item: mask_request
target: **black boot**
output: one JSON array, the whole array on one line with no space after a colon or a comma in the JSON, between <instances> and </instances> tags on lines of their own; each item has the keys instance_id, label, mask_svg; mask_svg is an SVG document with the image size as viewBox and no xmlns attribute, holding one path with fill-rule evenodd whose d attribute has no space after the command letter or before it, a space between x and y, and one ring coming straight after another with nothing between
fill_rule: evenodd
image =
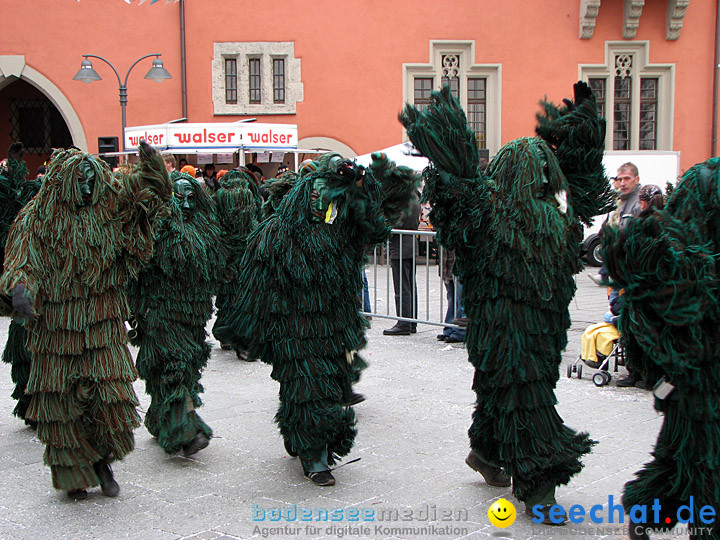
<instances>
[{"instance_id":1,"label":"black boot","mask_svg":"<svg viewBox=\"0 0 720 540\"><path fill-rule=\"evenodd\" d=\"M188 457L207 447L210 441L202 432L198 432L194 438L188 444L183 447L183 456Z\"/></svg>"},{"instance_id":2,"label":"black boot","mask_svg":"<svg viewBox=\"0 0 720 540\"><path fill-rule=\"evenodd\" d=\"M76 490L71 490L67 492L67 497L73 500L86 500L88 495L86 490L84 489L78 489Z\"/></svg>"},{"instance_id":3,"label":"black boot","mask_svg":"<svg viewBox=\"0 0 720 540\"><path fill-rule=\"evenodd\" d=\"M465 461L468 466L483 476L487 484L496 487L507 487L511 485L511 479L502 468L487 463L481 459L475 452L471 450Z\"/></svg>"},{"instance_id":4,"label":"black boot","mask_svg":"<svg viewBox=\"0 0 720 540\"><path fill-rule=\"evenodd\" d=\"M564 511L558 516L555 512L551 518L550 510L556 505L555 494L556 485L548 482L539 486L525 501L525 511L527 515L533 517L533 521L542 524L554 526L564 526L568 518ZM540 522L535 521L538 517L543 517Z\"/></svg>"},{"instance_id":5,"label":"black boot","mask_svg":"<svg viewBox=\"0 0 720 540\"><path fill-rule=\"evenodd\" d=\"M617 380L616 386L619 387L634 387L637 381L633 375L629 374L627 377L620 379Z\"/></svg>"},{"instance_id":6,"label":"black boot","mask_svg":"<svg viewBox=\"0 0 720 540\"><path fill-rule=\"evenodd\" d=\"M103 459L93 465L93 467L100 481L102 491L105 496L112 497L117 496L120 490L118 483L114 480L114 476L111 467Z\"/></svg>"},{"instance_id":7,"label":"black boot","mask_svg":"<svg viewBox=\"0 0 720 540\"><path fill-rule=\"evenodd\" d=\"M383 335L398 336L409 336L411 333L411 327L408 325L403 325L398 323L392 327L383 331Z\"/></svg>"}]
</instances>

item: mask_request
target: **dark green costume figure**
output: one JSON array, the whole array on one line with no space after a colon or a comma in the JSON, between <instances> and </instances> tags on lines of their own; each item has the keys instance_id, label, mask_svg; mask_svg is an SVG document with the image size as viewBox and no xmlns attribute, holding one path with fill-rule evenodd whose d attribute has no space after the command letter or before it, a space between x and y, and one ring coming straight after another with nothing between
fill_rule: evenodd
<instances>
[{"instance_id":1,"label":"dark green costume figure","mask_svg":"<svg viewBox=\"0 0 720 540\"><path fill-rule=\"evenodd\" d=\"M314 169L301 177L275 210L250 236L239 279L244 285L226 329L228 339L249 344L249 353L272 365L272 378L280 382L280 406L275 418L289 453L300 457L305 475L318 486L334 485L335 481L329 469L339 457L349 454L356 433L354 411L348 404L352 397L352 383L362 362L355 351L364 347L366 322L360 312L359 294L362 290L362 271L365 246L382 242L390 233L390 226L408 205L418 179L409 168L397 167L378 153L369 169L358 167L335 154L321 157Z\"/></svg>"},{"instance_id":2,"label":"dark green costume figure","mask_svg":"<svg viewBox=\"0 0 720 540\"><path fill-rule=\"evenodd\" d=\"M268 198L262 206L262 210L263 218L268 217L274 213L283 199L297 183L299 175L292 171L286 171L277 177L267 181L265 185L270 194Z\"/></svg>"},{"instance_id":3,"label":"dark green costume figure","mask_svg":"<svg viewBox=\"0 0 720 540\"><path fill-rule=\"evenodd\" d=\"M138 426L137 401L132 384L137 375L127 344L125 321L129 315L125 289L127 279L136 274L152 254L155 229L171 195L171 185L162 161L153 149L143 143L140 148L141 164L131 176L116 179L103 161L74 149L54 152L38 195L22 209L8 236L4 273L0 281L1 295L11 297L15 312L25 318L32 363L26 391L32 398L25 418L38 423L38 438L46 444L44 462L51 467L53 485L75 498L86 498L86 488L101 484L104 495L115 496L120 491L108 463L129 453L134 447L133 429Z\"/></svg>"},{"instance_id":4,"label":"dark green costume figure","mask_svg":"<svg viewBox=\"0 0 720 540\"><path fill-rule=\"evenodd\" d=\"M632 518L634 505L647 505L647 522L629 523L630 539L647 539L654 529L671 529L678 522L678 508L692 503L692 522L687 525L692 540L720 539L717 513L710 524L701 518L700 510L709 505L718 513L720 497L720 269L720 157L690 168L669 198L664 211L657 211L632 219L623 231L608 227L603 230L604 257L612 282L625 290L619 325L620 333L631 333L642 350L637 369L651 383L662 377L672 386L664 385L657 392L672 390L661 400L656 393L655 408L665 415L652 456L653 460L636 473L636 478L625 485L623 503L627 514ZM657 521L651 507L657 498L661 506ZM685 521L691 515L686 508L679 516Z\"/></svg>"},{"instance_id":5,"label":"dark green costume figure","mask_svg":"<svg viewBox=\"0 0 720 540\"><path fill-rule=\"evenodd\" d=\"M6 240L11 225L19 212L40 189L40 180L30 180L26 179L28 171L25 163L22 158L24 151L22 143L13 143L9 149L6 169L0 170L0 252L0 273L4 256ZM11 364L11 380L16 385L10 397L18 401L12 413L32 427L36 427L36 423L26 418L26 413L30 403L30 396L25 393L30 371L30 356L26 348L27 334L21 318L13 318L10 324L7 343L2 355L2 361Z\"/></svg>"},{"instance_id":6,"label":"dark green costume figure","mask_svg":"<svg viewBox=\"0 0 720 540\"><path fill-rule=\"evenodd\" d=\"M456 252L455 269L463 284L463 305L469 320L466 339L469 359L475 368L473 388L478 398L469 435L472 450L465 462L482 474L489 485L508 486L512 477L514 495L531 510L547 524L556 486L565 484L582 469L581 456L589 451L594 441L564 425L555 408L554 390L570 323L568 305L576 290L573 275L581 269L579 246L581 230L578 219L588 220L602 210L602 201L612 201L602 167L604 121L597 115L595 101L587 85L577 84L575 102L559 109L545 103L547 117L540 118L539 132L550 141L539 138L515 139L501 148L484 174L480 172L477 145L460 106L447 87L431 95L431 104L422 112L407 104L400 118L416 148L433 163L425 172L424 198L433 206L430 217L442 245Z\"/></svg>"},{"instance_id":7,"label":"dark green costume figure","mask_svg":"<svg viewBox=\"0 0 720 540\"><path fill-rule=\"evenodd\" d=\"M221 231L212 213L212 201L196 180L187 174L173 173L174 193L170 215L163 221L157 236L153 258L129 287L130 308L135 318L137 336L131 341L140 347L137 359L137 367L152 401L145 417L145 425L164 450L171 454L181 451L188 457L208 445L213 432L195 411L201 404L201 372L210 356L211 344L206 341L205 327L213 312L212 297L216 290L218 277L225 269L225 252L222 246Z\"/></svg>"},{"instance_id":8,"label":"dark green costume figure","mask_svg":"<svg viewBox=\"0 0 720 540\"><path fill-rule=\"evenodd\" d=\"M246 168L240 167L226 173L219 181L220 187L214 196L216 218L222 230L222 241L228 250L228 260L223 273L223 279L218 291L215 302L217 313L214 328L220 328L226 325L226 320L229 311L242 286L238 278L240 263L244 254L248 235L256 228L261 218L262 201L254 175ZM237 357L247 360L256 360L247 356L246 347L236 349ZM226 349L232 348L221 341L221 348Z\"/></svg>"}]
</instances>

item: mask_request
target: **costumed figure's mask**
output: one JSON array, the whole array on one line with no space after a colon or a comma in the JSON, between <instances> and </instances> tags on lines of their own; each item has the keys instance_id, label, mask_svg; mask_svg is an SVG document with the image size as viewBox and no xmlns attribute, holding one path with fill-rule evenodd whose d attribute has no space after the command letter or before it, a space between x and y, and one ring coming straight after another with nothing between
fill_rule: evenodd
<instances>
[{"instance_id":1,"label":"costumed figure's mask","mask_svg":"<svg viewBox=\"0 0 720 540\"><path fill-rule=\"evenodd\" d=\"M338 196L344 189L352 184L362 187L366 171L364 167L359 166L348 160L343 160L341 156L337 155L327 162L327 177L321 176L314 179L310 198L311 220L315 222L323 222L332 224L338 216L338 206L343 198Z\"/></svg>"},{"instance_id":2,"label":"costumed figure's mask","mask_svg":"<svg viewBox=\"0 0 720 540\"><path fill-rule=\"evenodd\" d=\"M316 222L321 222L326 221L326 216L330 207L332 202L329 197L329 189L326 178L320 177L314 180L312 190L310 194L310 199L311 221Z\"/></svg>"},{"instance_id":3,"label":"costumed figure's mask","mask_svg":"<svg viewBox=\"0 0 720 540\"><path fill-rule=\"evenodd\" d=\"M349 183L354 183L360 187L362 187L364 178L367 170L364 167L360 166L349 160L344 160L337 163L336 170L337 174L345 181Z\"/></svg>"},{"instance_id":4,"label":"costumed figure's mask","mask_svg":"<svg viewBox=\"0 0 720 540\"><path fill-rule=\"evenodd\" d=\"M77 170L77 181L80 194L80 200L75 204L79 207L84 207L89 206L92 202L92 197L95 185L95 171L91 163L84 159L80 164Z\"/></svg>"},{"instance_id":5,"label":"costumed figure's mask","mask_svg":"<svg viewBox=\"0 0 720 540\"><path fill-rule=\"evenodd\" d=\"M174 192L174 196L185 220L190 219L195 211L196 207L195 192L193 185L188 180L182 179L178 179L174 184L173 188Z\"/></svg>"}]
</instances>

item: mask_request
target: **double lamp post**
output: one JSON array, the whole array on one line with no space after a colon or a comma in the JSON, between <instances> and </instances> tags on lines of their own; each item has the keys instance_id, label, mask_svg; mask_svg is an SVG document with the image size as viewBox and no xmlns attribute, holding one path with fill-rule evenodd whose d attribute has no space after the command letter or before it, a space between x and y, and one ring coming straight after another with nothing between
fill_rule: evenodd
<instances>
[{"instance_id":1,"label":"double lamp post","mask_svg":"<svg viewBox=\"0 0 720 540\"><path fill-rule=\"evenodd\" d=\"M128 70L123 81L120 76L116 68L107 60L101 56L86 54L79 70L72 79L81 81L87 84L101 79L100 75L95 71L89 58L95 58L104 62L112 68L117 78L119 89L120 104L122 111L122 129L121 133L122 143L122 150L126 151L125 137L126 119L127 91L127 81L130 73L135 66L143 59L154 56L152 67L145 76L144 78L160 82L164 80L173 78L165 68L160 58L161 54L148 54L137 59Z\"/></svg>"}]
</instances>

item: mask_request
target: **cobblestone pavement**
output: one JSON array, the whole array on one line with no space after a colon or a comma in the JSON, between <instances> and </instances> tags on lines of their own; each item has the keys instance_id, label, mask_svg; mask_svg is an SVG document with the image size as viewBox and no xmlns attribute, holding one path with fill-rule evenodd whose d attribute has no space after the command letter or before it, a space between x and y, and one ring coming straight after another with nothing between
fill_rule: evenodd
<instances>
[{"instance_id":1,"label":"cobblestone pavement","mask_svg":"<svg viewBox=\"0 0 720 540\"><path fill-rule=\"evenodd\" d=\"M622 538L616 511L608 524L609 497L618 505L623 484L647 461L662 420L652 408L651 394L635 388L595 387L587 374L581 379L565 377L565 366L579 355L581 333L588 325L599 321L606 306L605 290L593 284L584 273L577 276L578 292L571 306L573 322L557 388L558 410L569 426L588 431L599 443L585 461L585 470L558 491L558 502L567 508L578 503L588 510L594 505L602 505L603 526L586 521L561 527L534 525L508 488L491 488L463 462L468 450L467 431L475 397L471 389L472 370L464 347L437 342L438 327L420 324L417 334L405 337L381 335L394 322L375 317L365 355L370 365L357 387L368 399L356 407L359 432L350 459L362 458L336 471L337 485L320 489L303 478L299 461L286 455L273 418L277 404L278 385L270 378L270 366L236 360L234 353L215 347L203 377L205 406L199 411L216 434L209 447L190 458L167 456L143 427L136 430L136 450L113 467L122 492L113 500L93 489L86 501L73 502L52 487L48 468L43 465L43 448L32 430L13 417L9 367L4 365L0 380L0 539L74 539L207 540L261 538L333 538L349 536L371 539L460 538ZM519 513L515 522L506 529L495 528L488 520L488 506L502 496L515 504ZM135 384L144 411L149 403L141 381ZM5 342L9 320L0 317L0 341ZM428 285L430 295L439 298L438 283Z\"/></svg>"}]
</instances>

